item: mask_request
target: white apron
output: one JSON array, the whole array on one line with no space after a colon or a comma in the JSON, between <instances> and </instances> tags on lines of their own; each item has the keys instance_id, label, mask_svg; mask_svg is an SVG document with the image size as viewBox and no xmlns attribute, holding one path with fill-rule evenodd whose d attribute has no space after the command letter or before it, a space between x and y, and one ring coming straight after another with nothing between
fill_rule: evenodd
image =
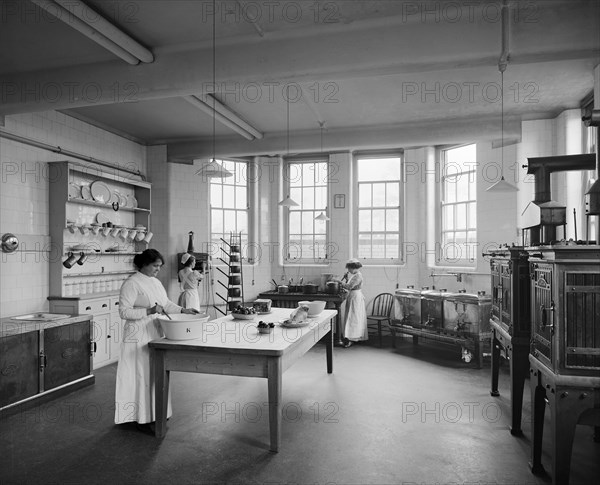
<instances>
[{"instance_id":1,"label":"white apron","mask_svg":"<svg viewBox=\"0 0 600 485\"><path fill-rule=\"evenodd\" d=\"M147 345L149 341L163 337L163 333L156 315L146 315L146 310L157 303L170 313L179 313L182 308L168 299L165 289L157 278L147 276L138 272L129 277L121 288L119 303L119 312L122 319L126 320L121 343L116 379L115 402L115 424L136 421L141 424L155 421L155 395L153 370L150 364L150 349ZM169 393L167 417L172 415L170 391Z\"/></svg>"},{"instance_id":2,"label":"white apron","mask_svg":"<svg viewBox=\"0 0 600 485\"><path fill-rule=\"evenodd\" d=\"M342 286L350 291L345 304L346 311L345 316L345 322L344 337L353 341L357 341L368 340L367 320L365 299L361 289L363 280L361 272L354 273L348 282Z\"/></svg>"},{"instance_id":3,"label":"white apron","mask_svg":"<svg viewBox=\"0 0 600 485\"><path fill-rule=\"evenodd\" d=\"M200 300L198 291L199 273L195 271L184 268L179 273L179 277L181 281L180 287L182 291L179 297L178 302L179 305L185 308L192 308L200 311Z\"/></svg>"}]
</instances>

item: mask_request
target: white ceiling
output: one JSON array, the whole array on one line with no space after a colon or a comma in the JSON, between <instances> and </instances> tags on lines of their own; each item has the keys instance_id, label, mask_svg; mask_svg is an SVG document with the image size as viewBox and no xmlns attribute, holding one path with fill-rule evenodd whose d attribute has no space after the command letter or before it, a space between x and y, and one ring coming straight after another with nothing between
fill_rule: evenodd
<instances>
[{"instance_id":1,"label":"white ceiling","mask_svg":"<svg viewBox=\"0 0 600 485\"><path fill-rule=\"evenodd\" d=\"M500 0L453 1L343 0L321 1L318 11L313 0L280 1L217 1L213 74L213 32L212 1L139 0L135 1L87 0L86 4L153 52L154 62L132 66L29 1L1 1L0 82L4 86L0 115L56 109L144 144L167 144L170 159L181 161L212 155L214 133L217 156L319 151L321 140L320 122L324 122L323 148L330 150L355 148L402 147L500 138L499 58L501 50ZM505 75L505 137L520 137L519 120L551 117L568 108L576 108L593 87L593 67L600 63L600 0L533 0L510 3L509 63ZM262 139L247 140L213 119L184 100L182 96L208 94L214 75L221 92L215 97L264 135ZM289 103L289 150L287 134L287 106L283 90L291 82L294 101ZM303 94L295 101L297 86Z\"/></svg>"}]
</instances>

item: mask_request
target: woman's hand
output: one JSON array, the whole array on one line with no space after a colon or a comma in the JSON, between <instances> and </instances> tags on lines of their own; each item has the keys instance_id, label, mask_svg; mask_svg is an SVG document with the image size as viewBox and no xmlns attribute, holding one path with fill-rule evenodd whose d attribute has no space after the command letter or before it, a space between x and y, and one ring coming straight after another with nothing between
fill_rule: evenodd
<instances>
[{"instance_id":1,"label":"woman's hand","mask_svg":"<svg viewBox=\"0 0 600 485\"><path fill-rule=\"evenodd\" d=\"M188 314L196 314L200 313L199 311L193 308L182 308L181 311L181 313Z\"/></svg>"},{"instance_id":2,"label":"woman's hand","mask_svg":"<svg viewBox=\"0 0 600 485\"><path fill-rule=\"evenodd\" d=\"M152 307L147 309L147 315L150 315L158 313L163 313L163 307L157 303Z\"/></svg>"}]
</instances>

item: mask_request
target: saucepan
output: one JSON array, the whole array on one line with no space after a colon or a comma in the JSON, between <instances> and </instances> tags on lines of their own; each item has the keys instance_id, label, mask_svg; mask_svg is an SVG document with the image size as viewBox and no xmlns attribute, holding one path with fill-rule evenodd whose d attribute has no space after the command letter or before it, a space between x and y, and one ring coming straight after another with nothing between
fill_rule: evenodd
<instances>
[{"instance_id":1,"label":"saucepan","mask_svg":"<svg viewBox=\"0 0 600 485\"><path fill-rule=\"evenodd\" d=\"M303 285L303 292L306 294L313 294L317 293L318 285L310 283Z\"/></svg>"},{"instance_id":2,"label":"saucepan","mask_svg":"<svg viewBox=\"0 0 600 485\"><path fill-rule=\"evenodd\" d=\"M326 289L327 293L332 294L336 294L340 293L341 287L340 283L336 281L330 281L326 282Z\"/></svg>"}]
</instances>

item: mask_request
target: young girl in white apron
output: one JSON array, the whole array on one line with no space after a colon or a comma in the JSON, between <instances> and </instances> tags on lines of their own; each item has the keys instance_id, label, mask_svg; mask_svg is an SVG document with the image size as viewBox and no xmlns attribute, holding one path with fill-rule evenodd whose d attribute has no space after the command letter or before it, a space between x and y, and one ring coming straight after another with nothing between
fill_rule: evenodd
<instances>
[{"instance_id":1,"label":"young girl in white apron","mask_svg":"<svg viewBox=\"0 0 600 485\"><path fill-rule=\"evenodd\" d=\"M363 277L359 270L363 266L357 259L351 259L346 264L347 272L341 280L337 280L343 288L349 291L346 301L345 326L344 333L344 347L350 347L353 342L368 340L367 320L365 299L362 290Z\"/></svg>"},{"instance_id":2,"label":"young girl in white apron","mask_svg":"<svg viewBox=\"0 0 600 485\"><path fill-rule=\"evenodd\" d=\"M179 305L185 308L191 308L200 311L200 301L198 291L198 285L202 278L199 272L193 269L195 265L195 257L188 253L182 254L181 262L185 267L179 271L178 276L179 276L181 293L178 302Z\"/></svg>"}]
</instances>

